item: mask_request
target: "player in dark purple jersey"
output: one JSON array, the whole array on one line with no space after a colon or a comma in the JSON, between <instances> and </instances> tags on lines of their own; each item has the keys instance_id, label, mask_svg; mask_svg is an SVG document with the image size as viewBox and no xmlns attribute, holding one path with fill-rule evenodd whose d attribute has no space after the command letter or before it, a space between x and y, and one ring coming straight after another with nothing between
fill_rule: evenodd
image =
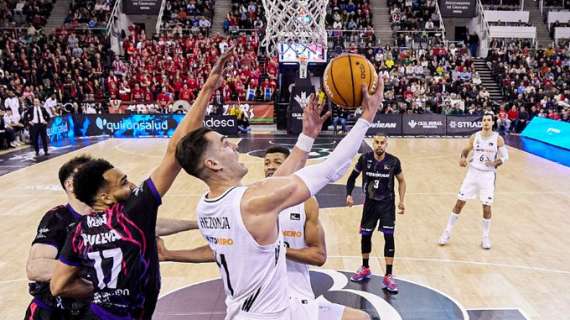
<instances>
[{"instance_id":1,"label":"player in dark purple jersey","mask_svg":"<svg viewBox=\"0 0 570 320\"><path fill-rule=\"evenodd\" d=\"M36 235L32 243L26 267L28 279L32 281L29 285L29 290L33 298L26 311L25 320L40 319L45 320L66 319L82 319L87 305L85 301L68 298L55 297L51 295L49 288L49 282L52 276L55 263L64 245L68 233L80 219L82 215L87 214L91 209L75 197L73 190L73 175L79 167L92 159L86 156L80 156L67 161L59 170L59 180L67 196L68 204L54 207L45 214L38 226Z\"/></svg>"},{"instance_id":2,"label":"player in dark purple jersey","mask_svg":"<svg viewBox=\"0 0 570 320\"><path fill-rule=\"evenodd\" d=\"M129 181L126 175L106 161L101 159L87 163L78 171L74 178L74 186L77 198L91 206L95 212L82 218L72 234L68 237L50 285L53 294L65 296L84 295L88 289L88 284L78 276L80 271L92 275L93 295L89 317L93 319L150 319L156 300L149 304L149 299L157 299L159 287L159 272L155 233L157 212L163 195L168 191L181 168L175 158L176 145L181 138L189 132L201 127L210 97L221 84L224 65L234 53L231 48L225 52L215 65L189 113L184 118L170 139L166 153L161 163L138 188Z\"/></svg>"},{"instance_id":3,"label":"player in dark purple jersey","mask_svg":"<svg viewBox=\"0 0 570 320\"><path fill-rule=\"evenodd\" d=\"M361 235L361 251L363 259L363 264L351 278L352 281L361 281L370 277L369 257L372 246L371 239L374 230L379 223L379 231L383 232L385 241L384 254L386 262L386 271L383 283L384 287L391 293L398 293L398 288L392 276L393 262L395 251L394 235L395 225L395 203L394 180L398 180L399 203L398 205L399 213L404 214L404 201L406 185L400 162L398 158L386 152L388 141L387 136L377 135L373 137L373 151L361 155L347 182L347 204L350 208L353 204L352 194L356 179L362 171L363 177L363 191L365 195L365 199L360 231Z\"/></svg>"}]
</instances>

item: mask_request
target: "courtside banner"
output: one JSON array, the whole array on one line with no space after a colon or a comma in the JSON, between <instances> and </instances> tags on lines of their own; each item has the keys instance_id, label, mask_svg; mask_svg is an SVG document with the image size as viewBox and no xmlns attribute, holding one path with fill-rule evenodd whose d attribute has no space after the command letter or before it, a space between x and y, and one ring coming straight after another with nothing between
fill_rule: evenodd
<instances>
[{"instance_id":1,"label":"courtside banner","mask_svg":"<svg viewBox=\"0 0 570 320\"><path fill-rule=\"evenodd\" d=\"M86 115L74 115L75 124L74 126L76 136L92 136L107 135L118 138L143 137L172 137L176 128L183 118L184 114L137 114L133 115L121 114L90 114ZM233 136L237 135L238 131L237 126L237 121L234 117L226 116L207 116L202 124L224 135Z\"/></svg>"},{"instance_id":2,"label":"courtside banner","mask_svg":"<svg viewBox=\"0 0 570 320\"><path fill-rule=\"evenodd\" d=\"M470 135L482 129L482 116L446 116L447 123L447 127L446 131L447 135L454 136L452 135L463 136Z\"/></svg>"},{"instance_id":3,"label":"courtside banner","mask_svg":"<svg viewBox=\"0 0 570 320\"><path fill-rule=\"evenodd\" d=\"M50 143L51 144L55 144L69 138L73 139L75 136L75 122L74 117L70 114L61 116L53 117L50 122L47 128L47 133Z\"/></svg>"},{"instance_id":4,"label":"courtside banner","mask_svg":"<svg viewBox=\"0 0 570 320\"><path fill-rule=\"evenodd\" d=\"M403 135L446 135L446 116L437 114L405 114L402 116L403 128Z\"/></svg>"},{"instance_id":5,"label":"courtside banner","mask_svg":"<svg viewBox=\"0 0 570 320\"><path fill-rule=\"evenodd\" d=\"M373 122L367 132L367 136L371 136L379 134L390 135L395 135L399 136L402 135L402 116L399 114L377 114Z\"/></svg>"},{"instance_id":6,"label":"courtside banner","mask_svg":"<svg viewBox=\"0 0 570 320\"><path fill-rule=\"evenodd\" d=\"M521 136L529 138L570 150L570 123L538 117L534 117L530 123L526 127L521 134Z\"/></svg>"}]
</instances>

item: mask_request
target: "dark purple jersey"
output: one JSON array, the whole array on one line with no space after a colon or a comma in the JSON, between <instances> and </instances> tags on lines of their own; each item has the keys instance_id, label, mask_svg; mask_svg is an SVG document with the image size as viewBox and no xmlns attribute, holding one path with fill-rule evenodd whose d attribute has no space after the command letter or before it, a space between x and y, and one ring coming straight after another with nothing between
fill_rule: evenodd
<instances>
[{"instance_id":1,"label":"dark purple jersey","mask_svg":"<svg viewBox=\"0 0 570 320\"><path fill-rule=\"evenodd\" d=\"M366 199L381 201L385 200L392 201L395 199L394 186L394 177L402 172L400 161L398 158L386 152L384 159L381 161L375 160L373 151L368 153L361 155L353 171L362 172L363 176L363 191L366 195Z\"/></svg>"},{"instance_id":2,"label":"dark purple jersey","mask_svg":"<svg viewBox=\"0 0 570 320\"><path fill-rule=\"evenodd\" d=\"M155 231L158 207L161 203L161 199L151 179L147 179L140 187L134 190L126 201L114 205L108 210L91 214L83 217L67 240L60 256L60 261L71 266L81 267L83 273L89 274L94 286L94 293L91 311L101 318L118 317L133 318L141 314L145 300L145 292L150 284L154 282L158 271L155 265L158 261L155 243Z\"/></svg>"}]
</instances>

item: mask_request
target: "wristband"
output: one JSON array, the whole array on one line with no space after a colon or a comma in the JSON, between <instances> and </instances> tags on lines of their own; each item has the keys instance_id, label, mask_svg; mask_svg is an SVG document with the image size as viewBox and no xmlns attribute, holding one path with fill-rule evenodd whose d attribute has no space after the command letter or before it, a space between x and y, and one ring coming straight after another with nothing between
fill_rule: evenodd
<instances>
[{"instance_id":1,"label":"wristband","mask_svg":"<svg viewBox=\"0 0 570 320\"><path fill-rule=\"evenodd\" d=\"M298 136L297 144L296 142L295 147L296 147L305 152L308 153L311 151L313 144L315 139L312 138L302 133Z\"/></svg>"}]
</instances>

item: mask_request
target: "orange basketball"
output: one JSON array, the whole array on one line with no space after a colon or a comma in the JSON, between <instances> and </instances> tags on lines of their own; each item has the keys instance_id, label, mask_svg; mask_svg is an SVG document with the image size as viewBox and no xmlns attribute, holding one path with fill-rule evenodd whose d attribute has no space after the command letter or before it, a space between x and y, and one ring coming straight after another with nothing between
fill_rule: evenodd
<instances>
[{"instance_id":1,"label":"orange basketball","mask_svg":"<svg viewBox=\"0 0 570 320\"><path fill-rule=\"evenodd\" d=\"M355 109L361 105L362 99L362 95L361 88L362 84L366 85L370 94L375 92L378 80L378 76L374 67L364 56L356 54L343 54L331 60L327 66L324 73L324 90L328 97L338 106L345 109Z\"/></svg>"}]
</instances>

